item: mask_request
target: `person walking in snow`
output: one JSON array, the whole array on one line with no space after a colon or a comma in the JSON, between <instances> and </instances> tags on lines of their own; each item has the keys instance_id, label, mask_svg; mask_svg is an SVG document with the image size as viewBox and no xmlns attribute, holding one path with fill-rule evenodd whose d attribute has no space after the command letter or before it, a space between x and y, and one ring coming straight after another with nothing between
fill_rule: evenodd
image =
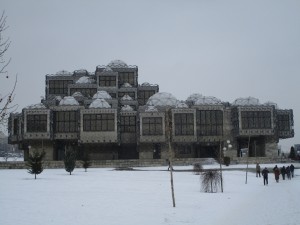
<instances>
[{"instance_id":1,"label":"person walking in snow","mask_svg":"<svg viewBox=\"0 0 300 225\"><path fill-rule=\"evenodd\" d=\"M293 178L294 176L294 165L292 163L290 166L291 177Z\"/></svg>"},{"instance_id":2,"label":"person walking in snow","mask_svg":"<svg viewBox=\"0 0 300 225\"><path fill-rule=\"evenodd\" d=\"M286 169L284 165L281 169L281 172L283 180L285 180Z\"/></svg>"},{"instance_id":3,"label":"person walking in snow","mask_svg":"<svg viewBox=\"0 0 300 225\"><path fill-rule=\"evenodd\" d=\"M288 180L290 180L291 179L291 175L290 166L287 166L286 168L286 172Z\"/></svg>"},{"instance_id":4,"label":"person walking in snow","mask_svg":"<svg viewBox=\"0 0 300 225\"><path fill-rule=\"evenodd\" d=\"M269 172L267 168L266 167L262 170L263 182L264 180L264 185L268 185L268 174Z\"/></svg>"},{"instance_id":5,"label":"person walking in snow","mask_svg":"<svg viewBox=\"0 0 300 225\"><path fill-rule=\"evenodd\" d=\"M275 179L277 183L279 182L279 178L280 172L278 166L277 168L277 164L273 169L274 175L275 175Z\"/></svg>"},{"instance_id":6,"label":"person walking in snow","mask_svg":"<svg viewBox=\"0 0 300 225\"><path fill-rule=\"evenodd\" d=\"M260 172L261 169L259 163L257 163L256 166L256 177L259 177L257 176L261 177L261 170Z\"/></svg>"}]
</instances>

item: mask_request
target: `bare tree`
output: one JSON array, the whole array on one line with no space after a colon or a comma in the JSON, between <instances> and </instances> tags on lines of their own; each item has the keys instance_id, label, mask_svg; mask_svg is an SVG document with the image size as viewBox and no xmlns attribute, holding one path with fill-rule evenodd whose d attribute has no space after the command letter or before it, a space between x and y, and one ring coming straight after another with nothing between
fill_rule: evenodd
<instances>
[{"instance_id":1,"label":"bare tree","mask_svg":"<svg viewBox=\"0 0 300 225\"><path fill-rule=\"evenodd\" d=\"M217 191L221 184L221 175L220 171L216 170L206 170L202 172L201 177L202 189L204 192L208 192L212 193Z\"/></svg>"},{"instance_id":2,"label":"bare tree","mask_svg":"<svg viewBox=\"0 0 300 225\"><path fill-rule=\"evenodd\" d=\"M8 27L6 23L7 16L5 15L5 11L3 11L0 18L0 76L1 80L4 79L9 79L10 77L8 74L7 68L10 62L11 62L11 57L7 60L5 59L5 55L7 52L9 48L11 43L10 38L6 38L4 37L4 33L5 31ZM13 105L13 101L15 96L15 92L17 83L17 75L16 75L13 87L12 88L8 93L1 93L0 91L0 125L2 126L6 124L7 124L7 120L9 116L9 113L14 111L17 107L17 104ZM1 81L1 83L3 82L5 81Z\"/></svg>"}]
</instances>

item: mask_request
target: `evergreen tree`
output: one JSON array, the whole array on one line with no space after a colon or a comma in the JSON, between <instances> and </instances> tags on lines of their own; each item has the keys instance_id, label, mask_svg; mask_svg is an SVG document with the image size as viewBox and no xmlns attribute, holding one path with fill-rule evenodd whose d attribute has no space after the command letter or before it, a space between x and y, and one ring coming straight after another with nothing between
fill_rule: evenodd
<instances>
[{"instance_id":1,"label":"evergreen tree","mask_svg":"<svg viewBox=\"0 0 300 225\"><path fill-rule=\"evenodd\" d=\"M91 164L89 156L87 153L85 153L82 159L82 166L85 170L85 172L87 172L87 168L89 168Z\"/></svg>"},{"instance_id":2,"label":"evergreen tree","mask_svg":"<svg viewBox=\"0 0 300 225\"><path fill-rule=\"evenodd\" d=\"M71 174L73 171L76 165L76 152L72 150L66 150L65 152L65 156L64 160L65 170Z\"/></svg>"},{"instance_id":3,"label":"evergreen tree","mask_svg":"<svg viewBox=\"0 0 300 225\"><path fill-rule=\"evenodd\" d=\"M34 151L33 153L29 155L28 160L26 164L26 165L28 168L28 173L33 174L35 175L35 179L36 179L36 175L42 173L43 169L43 160L45 156L45 152L43 150L42 152Z\"/></svg>"},{"instance_id":4,"label":"evergreen tree","mask_svg":"<svg viewBox=\"0 0 300 225\"><path fill-rule=\"evenodd\" d=\"M296 155L294 147L292 146L290 150L289 158L294 159L296 158Z\"/></svg>"}]
</instances>

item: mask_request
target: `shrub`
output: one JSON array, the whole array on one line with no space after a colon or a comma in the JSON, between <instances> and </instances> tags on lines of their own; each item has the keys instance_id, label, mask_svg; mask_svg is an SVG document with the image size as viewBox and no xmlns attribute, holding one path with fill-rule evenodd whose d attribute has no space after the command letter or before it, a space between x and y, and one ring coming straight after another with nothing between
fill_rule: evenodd
<instances>
[{"instance_id":1,"label":"shrub","mask_svg":"<svg viewBox=\"0 0 300 225\"><path fill-rule=\"evenodd\" d=\"M227 166L231 165L230 164L230 157L226 156L224 158L224 164Z\"/></svg>"},{"instance_id":2,"label":"shrub","mask_svg":"<svg viewBox=\"0 0 300 225\"><path fill-rule=\"evenodd\" d=\"M76 152L72 150L66 150L65 155L64 161L65 169L65 170L71 174L73 171L76 165Z\"/></svg>"},{"instance_id":3,"label":"shrub","mask_svg":"<svg viewBox=\"0 0 300 225\"><path fill-rule=\"evenodd\" d=\"M195 163L193 165L193 171L195 175L198 175L202 172L203 168L202 164L199 162Z\"/></svg>"}]
</instances>

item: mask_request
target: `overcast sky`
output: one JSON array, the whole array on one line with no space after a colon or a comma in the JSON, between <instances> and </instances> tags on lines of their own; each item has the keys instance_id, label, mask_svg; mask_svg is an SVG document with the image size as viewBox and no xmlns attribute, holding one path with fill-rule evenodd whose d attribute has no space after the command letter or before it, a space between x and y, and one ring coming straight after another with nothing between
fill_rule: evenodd
<instances>
[{"instance_id":1,"label":"overcast sky","mask_svg":"<svg viewBox=\"0 0 300 225\"><path fill-rule=\"evenodd\" d=\"M114 59L121 59L129 65L137 65L139 69L139 83L146 82L160 85L160 92L170 92L180 100L185 100L191 93L199 93L206 96L214 96L224 101L233 102L236 98L252 96L259 99L262 104L268 101L276 102L280 109L294 109L295 138L279 142L286 151L295 143L300 143L300 126L298 117L300 113L299 91L300 79L300 0L251 0L247 1L239 0L150 0L109 0L105 1L59 0L44 1L32 0L21 1L13 0L0 0L0 7L6 12L9 28L5 34L13 41L6 57L11 57L12 61L9 67L9 75L18 74L18 84L15 101L19 106L19 110L26 106L38 103L45 94L45 74L53 74L63 69L72 72L77 69L86 69L92 73L98 65L105 65ZM0 77L1 94L12 85L12 77L8 80Z\"/></svg>"}]
</instances>

